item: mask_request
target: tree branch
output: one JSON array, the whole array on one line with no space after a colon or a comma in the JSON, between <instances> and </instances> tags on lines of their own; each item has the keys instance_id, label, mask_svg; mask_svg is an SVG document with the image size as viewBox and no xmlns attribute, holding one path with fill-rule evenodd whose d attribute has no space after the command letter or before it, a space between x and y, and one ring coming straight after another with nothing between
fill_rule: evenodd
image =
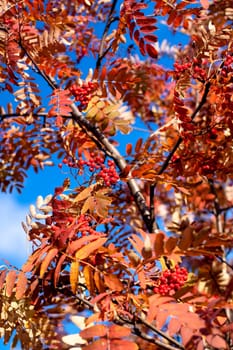
<instances>
[{"instance_id":1,"label":"tree branch","mask_svg":"<svg viewBox=\"0 0 233 350\"><path fill-rule=\"evenodd\" d=\"M84 131L94 136L94 140L98 147L101 144L106 153L113 159L115 163L118 167L122 173L127 165L127 163L122 155L119 152L103 134L97 126L91 124L79 110L74 102L70 106L72 113L73 118ZM151 223L150 211L146 204L145 199L137 183L134 179L129 179L127 182L129 188L141 215L145 225L150 233ZM53 90L58 88L58 86L51 77L48 77L39 67L31 55L24 47L22 41L20 41L19 44L21 48L26 55L30 60L37 70L38 72L46 81ZM113 4L116 5L116 0L114 0ZM114 8L112 5L112 12Z\"/></svg>"},{"instance_id":2,"label":"tree branch","mask_svg":"<svg viewBox=\"0 0 233 350\"><path fill-rule=\"evenodd\" d=\"M176 151L179 147L183 140L184 139L180 136L177 141L173 148L167 157L163 164L158 173L158 175L161 175L167 168L172 157ZM193 121L196 116L199 112L205 103L211 86L210 82L208 81L205 85L205 86L201 101L200 102L194 111L191 116L191 120Z\"/></svg>"},{"instance_id":3,"label":"tree branch","mask_svg":"<svg viewBox=\"0 0 233 350\"><path fill-rule=\"evenodd\" d=\"M174 347L168 344L166 344L158 340L151 337L145 333L139 328L137 326L133 320L134 318L132 315L132 320L129 319L122 316L122 315L118 314L117 319L113 320L118 324L124 325L128 323L131 327L133 333L143 339L147 340L147 341L156 345L160 346L161 349L172 350L174 350L179 349L184 350L184 347L178 342L163 332L159 330L154 326L149 323L140 317L137 317L141 324L145 325L147 327L168 341L173 344L177 346L175 347ZM83 297L76 295L77 299L82 303L87 306L88 306L88 308L94 311L94 309L95 305L88 301Z\"/></svg>"},{"instance_id":4,"label":"tree branch","mask_svg":"<svg viewBox=\"0 0 233 350\"><path fill-rule=\"evenodd\" d=\"M108 16L101 40L100 47L96 63L96 69L97 71L100 67L103 59L111 48L111 44L106 50L104 50L104 46L105 42L109 29L111 25L115 19L116 18L112 17L114 11L117 3L117 0L113 0L111 8Z\"/></svg>"}]
</instances>

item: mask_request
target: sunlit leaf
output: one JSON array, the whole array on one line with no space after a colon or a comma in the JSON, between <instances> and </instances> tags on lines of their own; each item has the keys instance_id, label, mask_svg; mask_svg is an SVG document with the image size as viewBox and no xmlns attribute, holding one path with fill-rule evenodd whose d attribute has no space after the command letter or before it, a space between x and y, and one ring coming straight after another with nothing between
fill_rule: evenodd
<instances>
[{"instance_id":1,"label":"sunlit leaf","mask_svg":"<svg viewBox=\"0 0 233 350\"><path fill-rule=\"evenodd\" d=\"M107 240L107 238L99 238L94 241L89 243L88 243L83 247L78 250L77 251L75 255L76 259L85 259L89 256L96 250L103 246L104 244Z\"/></svg>"}]
</instances>

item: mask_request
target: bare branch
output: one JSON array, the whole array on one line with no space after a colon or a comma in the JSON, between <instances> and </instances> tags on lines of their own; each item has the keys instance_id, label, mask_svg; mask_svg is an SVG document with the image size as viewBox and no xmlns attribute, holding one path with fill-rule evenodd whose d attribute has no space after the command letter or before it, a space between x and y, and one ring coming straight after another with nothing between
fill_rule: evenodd
<instances>
[{"instance_id":1,"label":"bare branch","mask_svg":"<svg viewBox=\"0 0 233 350\"><path fill-rule=\"evenodd\" d=\"M117 19L112 16L117 3L117 0L113 0L111 8L108 16L101 40L100 47L96 63L96 69L98 70L100 67L103 59L111 48L111 44L106 50L104 50L104 46L109 29L111 25L111 24Z\"/></svg>"}]
</instances>

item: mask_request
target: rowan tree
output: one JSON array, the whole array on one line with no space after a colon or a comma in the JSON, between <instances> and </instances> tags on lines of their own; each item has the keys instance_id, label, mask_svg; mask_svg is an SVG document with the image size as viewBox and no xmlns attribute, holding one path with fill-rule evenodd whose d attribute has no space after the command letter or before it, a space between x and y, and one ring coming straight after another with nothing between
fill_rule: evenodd
<instances>
[{"instance_id":1,"label":"rowan tree","mask_svg":"<svg viewBox=\"0 0 233 350\"><path fill-rule=\"evenodd\" d=\"M67 172L66 181L45 197L39 195L35 205L31 205L23 227L32 247L32 253L20 269L3 265L0 274L0 330L5 343L21 344L22 349L134 350L139 349L233 349L232 294L233 282L231 256L233 242L232 221L233 195L233 150L232 146L233 124L233 12L231 0L142 1L138 0L32 0L3 0L0 5L0 82L1 86L0 147L0 185L3 192L22 191L27 171L32 168L37 172L52 164L56 172ZM64 325L69 319L78 326L76 334L66 334ZM164 38L166 32L182 38L182 43L171 44ZM91 68L87 74L84 68L85 64Z\"/></svg>"}]
</instances>

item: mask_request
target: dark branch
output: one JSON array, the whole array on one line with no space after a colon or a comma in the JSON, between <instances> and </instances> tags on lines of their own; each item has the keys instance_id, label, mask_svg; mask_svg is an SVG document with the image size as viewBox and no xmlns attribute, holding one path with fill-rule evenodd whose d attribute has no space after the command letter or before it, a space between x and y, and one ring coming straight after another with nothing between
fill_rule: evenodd
<instances>
[{"instance_id":1,"label":"dark branch","mask_svg":"<svg viewBox=\"0 0 233 350\"><path fill-rule=\"evenodd\" d=\"M94 140L98 147L102 147L106 154L112 158L118 167L121 172L123 172L127 165L127 163L124 158L119 152L103 134L97 126L91 124L79 110L74 102L70 106L72 113L73 118L81 128L85 132ZM127 183L137 205L143 220L148 231L150 231L151 225L151 221L149 208L147 207L145 199L137 183L134 179L128 179ZM53 90L58 88L57 84L41 70L31 55L24 47L21 40L19 44L25 54L31 61L39 73L46 81ZM112 12L116 4L116 0L113 1Z\"/></svg>"},{"instance_id":2,"label":"dark branch","mask_svg":"<svg viewBox=\"0 0 233 350\"><path fill-rule=\"evenodd\" d=\"M183 140L184 139L180 136L177 141L173 148L167 157L163 164L158 173L158 175L160 175L165 171L168 166L169 163L175 152L176 152ZM197 107L194 111L191 116L191 120L195 120L194 119L201 109L205 103L211 86L210 82L207 82L205 86L204 92L201 100Z\"/></svg>"},{"instance_id":3,"label":"dark branch","mask_svg":"<svg viewBox=\"0 0 233 350\"><path fill-rule=\"evenodd\" d=\"M111 48L111 44L106 50L104 50L104 46L108 32L112 23L117 19L113 17L113 13L115 9L117 2L117 0L113 0L111 8L108 16L101 40L100 47L97 59L96 66L97 71L100 67L103 59Z\"/></svg>"}]
</instances>

